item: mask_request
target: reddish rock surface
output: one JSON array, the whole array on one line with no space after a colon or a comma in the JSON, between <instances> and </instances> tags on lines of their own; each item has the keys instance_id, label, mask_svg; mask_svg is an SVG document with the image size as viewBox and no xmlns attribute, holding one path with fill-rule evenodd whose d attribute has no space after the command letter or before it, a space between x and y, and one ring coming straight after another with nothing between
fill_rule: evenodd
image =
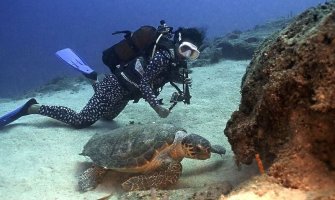
<instances>
[{"instance_id":1,"label":"reddish rock surface","mask_svg":"<svg viewBox=\"0 0 335 200\"><path fill-rule=\"evenodd\" d=\"M301 14L288 26L280 32L272 36L263 43L257 51L252 60L242 81L241 90L242 97L238 112L234 112L224 131L229 140L238 162L245 164L249 164L254 160L255 154L259 153L267 169L267 173L284 186L306 190L335 190L335 1L331 1L323 5L310 9Z\"/></svg>"}]
</instances>

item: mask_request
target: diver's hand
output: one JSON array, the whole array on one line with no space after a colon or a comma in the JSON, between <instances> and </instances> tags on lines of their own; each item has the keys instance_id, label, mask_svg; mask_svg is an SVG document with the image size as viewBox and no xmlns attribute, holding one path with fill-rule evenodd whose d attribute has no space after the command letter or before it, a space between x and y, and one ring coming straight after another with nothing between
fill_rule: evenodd
<instances>
[{"instance_id":1,"label":"diver's hand","mask_svg":"<svg viewBox=\"0 0 335 200\"><path fill-rule=\"evenodd\" d=\"M153 108L158 115L162 118L166 118L170 113L170 110L163 107L159 105L158 105L154 107Z\"/></svg>"}]
</instances>

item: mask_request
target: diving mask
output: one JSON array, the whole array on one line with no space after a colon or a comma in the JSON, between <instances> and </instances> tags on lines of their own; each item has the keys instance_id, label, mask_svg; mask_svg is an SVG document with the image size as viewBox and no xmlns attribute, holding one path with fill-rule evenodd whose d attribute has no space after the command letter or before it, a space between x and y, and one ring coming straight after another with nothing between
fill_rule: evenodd
<instances>
[{"instance_id":1,"label":"diving mask","mask_svg":"<svg viewBox=\"0 0 335 200\"><path fill-rule=\"evenodd\" d=\"M184 57L191 60L196 60L198 57L200 53L198 50L198 48L193 44L189 42L182 42L178 48L178 52Z\"/></svg>"}]
</instances>

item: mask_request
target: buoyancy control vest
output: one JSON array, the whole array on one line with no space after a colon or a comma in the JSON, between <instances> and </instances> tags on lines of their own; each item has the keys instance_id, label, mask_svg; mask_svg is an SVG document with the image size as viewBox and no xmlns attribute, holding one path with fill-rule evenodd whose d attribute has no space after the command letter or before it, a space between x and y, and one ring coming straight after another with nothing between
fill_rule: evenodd
<instances>
[{"instance_id":1,"label":"buoyancy control vest","mask_svg":"<svg viewBox=\"0 0 335 200\"><path fill-rule=\"evenodd\" d=\"M151 61L141 57L137 57L131 61L126 64L117 66L114 73L117 76L120 83L130 94L129 98L134 100L142 97L139 87L142 77L146 70L148 62ZM173 63L174 58L174 54L169 52L168 58L170 61L168 68L160 74L159 78L154 82L156 83L151 83L152 88L155 95L158 95L160 90L164 85L166 83L170 81L170 74L174 69L171 68L176 68L174 62ZM172 51L172 49L169 50Z\"/></svg>"}]
</instances>

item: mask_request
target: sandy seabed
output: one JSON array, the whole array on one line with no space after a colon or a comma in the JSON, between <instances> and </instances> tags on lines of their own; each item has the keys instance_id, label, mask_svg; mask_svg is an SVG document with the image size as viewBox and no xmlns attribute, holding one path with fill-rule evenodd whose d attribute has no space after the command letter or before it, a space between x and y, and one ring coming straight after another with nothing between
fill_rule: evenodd
<instances>
[{"instance_id":1,"label":"sandy seabed","mask_svg":"<svg viewBox=\"0 0 335 200\"><path fill-rule=\"evenodd\" d=\"M183 168L183 174L178 183L173 188L200 187L205 184L221 182L226 180L236 185L259 173L255 166L243 166L242 170L238 170L234 162L233 155L226 137L223 133L224 127L232 112L238 108L240 97L240 88L241 80L249 61L224 61L218 64L193 69L191 76L193 80L191 91L192 98L190 105L178 104L166 119L160 119L145 101L141 100L135 104L131 102L121 114L113 121L99 121L87 129L75 129L67 125L47 117L36 115L31 115L23 117L0 130L0 197L7 200L14 199L97 199L116 192L118 187L113 181L113 176L106 177L101 185L94 190L84 193L80 193L77 188L77 177L87 166L89 159L79 155L85 143L96 133L110 131L118 127L127 126L130 122L139 123L171 123L184 128L188 131L196 133L205 137L213 144L221 144L227 148L227 153L222 157L214 155L210 159L203 161L186 159L182 160ZM80 92L74 92L70 90L66 90L41 94L35 97L40 104L66 106L80 112L94 92L89 84L82 84ZM27 99L21 100L0 99L0 113L3 114L23 104ZM170 106L169 100L174 88L167 83L160 96L164 101L166 107Z\"/></svg>"}]
</instances>

